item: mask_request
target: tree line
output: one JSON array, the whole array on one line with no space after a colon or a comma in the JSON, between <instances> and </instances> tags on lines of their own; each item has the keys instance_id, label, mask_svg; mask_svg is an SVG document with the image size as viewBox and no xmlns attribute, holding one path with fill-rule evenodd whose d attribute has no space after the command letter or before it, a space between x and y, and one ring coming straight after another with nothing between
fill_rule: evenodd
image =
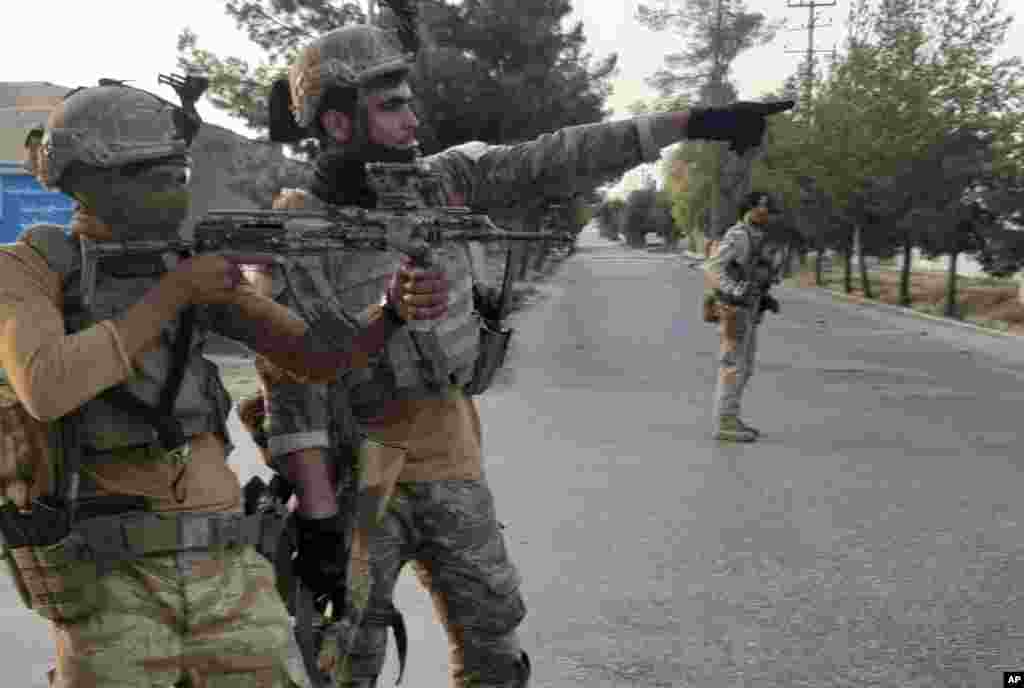
<instances>
[{"instance_id":1,"label":"tree line","mask_svg":"<svg viewBox=\"0 0 1024 688\"><path fill-rule=\"evenodd\" d=\"M798 98L797 110L772 118L763 153L754 165L754 186L774 191L784 202L783 224L795 238L801 253L815 253L819 285L826 251L842 257L845 290L850 292L857 277L865 297L875 297L865 260L859 260L860 276L854 274L854 254L882 258L903 257L899 302L910 306L910 273L914 248L929 257L949 256L946 314L958 318L956 291L957 259L963 255L974 256L991 275L1006 276L1024 268L1024 77L1020 59L998 57L1013 19L997 0L949 0L924 4L913 0L854 0L849 13L846 48L828 61L827 77L818 70L812 83L803 85L795 75L767 98ZM672 212L676 233L707 234L709 226L719 144L681 146L668 161L665 189L657 201ZM665 69L650 81L682 86L663 90L661 100L636 105L637 111L674 109L686 103L708 103L700 89L712 76L697 60L718 41L733 45L754 45L751 35L765 36L772 23L736 2L721 0L731 9L717 39L691 19L685 26L699 42L689 49L694 59L668 61L690 78L671 80ZM600 210L597 217L628 217L633 195ZM678 13L708 4L708 0L689 0L677 3ZM650 205L649 192L634 199L639 206Z\"/></svg>"}]
</instances>

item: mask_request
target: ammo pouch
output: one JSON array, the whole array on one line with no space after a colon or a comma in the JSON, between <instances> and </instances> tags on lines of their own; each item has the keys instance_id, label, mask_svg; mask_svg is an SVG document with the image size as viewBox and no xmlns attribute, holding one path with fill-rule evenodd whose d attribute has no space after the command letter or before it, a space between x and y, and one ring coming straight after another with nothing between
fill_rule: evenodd
<instances>
[{"instance_id":1,"label":"ammo pouch","mask_svg":"<svg viewBox=\"0 0 1024 688\"><path fill-rule=\"evenodd\" d=\"M490 387L497 372L503 364L506 356L511 336L513 331L507 328L502 328L499 322L482 318L479 334L479 349L472 376L469 382L464 385L464 391L471 396L482 394Z\"/></svg>"},{"instance_id":2,"label":"ammo pouch","mask_svg":"<svg viewBox=\"0 0 1024 688\"><path fill-rule=\"evenodd\" d=\"M47 508L38 502L30 513L19 512L9 503L0 507L0 535L3 541L3 560L9 569L24 604L45 618L58 622L71 622L85 618L96 611L100 605L97 581L120 564L152 555L165 555L188 551L209 551L244 545L273 549L280 538L285 521L262 514L244 515L236 513L201 514L197 513L169 514L139 511L86 518L66 528L66 511Z\"/></svg>"},{"instance_id":3,"label":"ammo pouch","mask_svg":"<svg viewBox=\"0 0 1024 688\"><path fill-rule=\"evenodd\" d=\"M0 497L6 496L13 501L18 508L27 509L32 498L52 492L54 479L50 453L50 436L52 424L40 421L30 415L0 372Z\"/></svg>"},{"instance_id":4,"label":"ammo pouch","mask_svg":"<svg viewBox=\"0 0 1024 688\"><path fill-rule=\"evenodd\" d=\"M705 293L702 306L702 320L706 323L716 323L720 321L721 314L719 301L715 293Z\"/></svg>"}]
</instances>

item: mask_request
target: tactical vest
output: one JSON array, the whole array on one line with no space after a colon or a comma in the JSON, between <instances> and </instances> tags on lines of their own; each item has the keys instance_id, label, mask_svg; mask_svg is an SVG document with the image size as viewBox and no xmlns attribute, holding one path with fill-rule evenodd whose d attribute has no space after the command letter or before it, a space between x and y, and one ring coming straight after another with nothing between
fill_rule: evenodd
<instances>
[{"instance_id":1,"label":"tactical vest","mask_svg":"<svg viewBox=\"0 0 1024 688\"><path fill-rule=\"evenodd\" d=\"M729 232L742 231L744 238L748 243L748 253L746 262L730 261L722 267L721 290L726 293L736 293L743 282L749 283L751 293L763 293L778 276L784 259L784 252L781 246L767 238L764 231L741 222L729 229Z\"/></svg>"},{"instance_id":2,"label":"tactical vest","mask_svg":"<svg viewBox=\"0 0 1024 688\"><path fill-rule=\"evenodd\" d=\"M98 266L91 306L87 309L82 302L82 255L77 238L67 235L61 226L37 225L26 230L25 240L44 256L50 268L62 276L64 299L63 312L68 332L78 332L104 320L117 318L140 299L159 280L166 268L162 260L106 258ZM209 337L205 310L197 309L180 387L172 412L186 438L208 432L219 434L230 452L230 446L226 423L231 405L230 397L221 382L216 366L201 355ZM84 464L102 460L116 449L157 443L159 439L155 427L139 414L130 412L101 395L79 407L77 429ZM178 319L163 326L158 344L135 360L136 375L119 385L150 407L156 406L171 367L173 346L180 319L180 314Z\"/></svg>"},{"instance_id":3,"label":"tactical vest","mask_svg":"<svg viewBox=\"0 0 1024 688\"><path fill-rule=\"evenodd\" d=\"M357 251L294 258L285 263L286 282L296 302L297 310L304 315L317 312L325 303L338 305L350 318L357 318L371 306L379 305L402 255L395 250ZM434 263L445 270L450 288L447 314L435 330L439 341L441 358L449 376L447 383L464 387L473 377L479 351L481 320L474 307L473 287L483 259L464 244L446 244L433 251ZM348 370L341 376L356 414L394 398L430 398L444 393L444 389L431 384L424 372L423 349L417 347L414 334L407 328L400 328L389 340L384 351L371 358L369 367ZM324 208L324 203L309 192L302 190L307 208ZM434 205L443 205L443 199L428 199ZM275 284L275 289L283 289L286 284Z\"/></svg>"},{"instance_id":4,"label":"tactical vest","mask_svg":"<svg viewBox=\"0 0 1024 688\"><path fill-rule=\"evenodd\" d=\"M168 514L148 512L144 498L131 496L96 496L87 483L78 484L79 468L105 460L113 450L161 442L151 415L136 413L110 397L110 391L127 390L137 404L155 406L167 378L180 370L183 384L166 386L178 390L173 408L175 433L187 439L203 432L218 432L228 449L226 422L231 403L214 366L200 356L208 328L200 309L192 328L166 326L157 347L141 357L135 377L97 396L58 421L44 424L24 415L31 437L47 429L49 437L35 437L36 456L16 456L61 467L50 483L51 492L31 501L31 506L0 499L0 566L7 569L25 606L54 621L73 622L89 616L103 605L97 593L97 581L120 562L143 557L251 544L272 558L285 524L276 514L199 513L181 512ZM67 236L60 226L35 225L20 238L40 253L52 270L61 276L66 332L73 333L102 320L119 316L148 290L165 270L163 264L134 260L103 261L97 271L93 305L86 309L81 300L82 253L77 239ZM21 404L3 409L3 417L18 421ZM175 351L174 334L189 347ZM163 452L142 452L158 461ZM172 357L186 365L173 365Z\"/></svg>"}]
</instances>

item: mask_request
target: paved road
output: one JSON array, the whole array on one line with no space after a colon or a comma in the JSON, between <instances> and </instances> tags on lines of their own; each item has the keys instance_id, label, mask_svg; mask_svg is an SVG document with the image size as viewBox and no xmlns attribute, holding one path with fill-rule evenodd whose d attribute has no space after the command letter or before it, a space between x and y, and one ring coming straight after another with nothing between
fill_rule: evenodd
<instances>
[{"instance_id":1,"label":"paved road","mask_svg":"<svg viewBox=\"0 0 1024 688\"><path fill-rule=\"evenodd\" d=\"M487 466L509 547L523 574L529 613L521 631L534 663L536 688L649 686L748 687L833 686L997 686L1002 668L1024 668L1024 618L1019 600L1024 574L1018 523L1024 523L1022 460L1017 435L1024 398L1024 347L1017 341L839 302L815 291L780 290L784 312L763 327L761 366L748 395L746 416L766 433L757 446L722 446L709 439L716 336L699 318L700 276L676 256L632 250L585 235L578 252L544 290L545 299L518 317L519 330L507 380L481 402ZM50 651L44 625L19 608L6 586L0 594L0 655L7 685L37 685ZM402 576L397 603L406 612L412 644L407 686L445 687L446 642L432 619L429 601L409 576ZM252 454L242 438L234 462L245 478L253 471Z\"/></svg>"}]
</instances>

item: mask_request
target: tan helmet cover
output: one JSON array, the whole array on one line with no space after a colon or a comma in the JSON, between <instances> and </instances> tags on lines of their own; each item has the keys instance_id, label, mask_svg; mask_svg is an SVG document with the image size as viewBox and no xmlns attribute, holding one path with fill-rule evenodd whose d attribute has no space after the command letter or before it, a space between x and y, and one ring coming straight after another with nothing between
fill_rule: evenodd
<instances>
[{"instance_id":1,"label":"tan helmet cover","mask_svg":"<svg viewBox=\"0 0 1024 688\"><path fill-rule=\"evenodd\" d=\"M362 87L374 78L388 74L406 74L411 70L414 58L412 54L403 52L397 37L393 33L372 25L360 24L339 28L324 35L302 50L290 70L289 81L293 114L299 126L310 127L313 123L322 97L330 87Z\"/></svg>"},{"instance_id":2,"label":"tan helmet cover","mask_svg":"<svg viewBox=\"0 0 1024 688\"><path fill-rule=\"evenodd\" d=\"M26 143L30 163L37 178L47 188L56 189L70 163L79 162L102 168L111 168L133 163L186 154L189 147L184 135L184 115L180 108L146 91L123 85L103 85L73 91L50 115L42 138L36 142L32 137Z\"/></svg>"}]
</instances>

